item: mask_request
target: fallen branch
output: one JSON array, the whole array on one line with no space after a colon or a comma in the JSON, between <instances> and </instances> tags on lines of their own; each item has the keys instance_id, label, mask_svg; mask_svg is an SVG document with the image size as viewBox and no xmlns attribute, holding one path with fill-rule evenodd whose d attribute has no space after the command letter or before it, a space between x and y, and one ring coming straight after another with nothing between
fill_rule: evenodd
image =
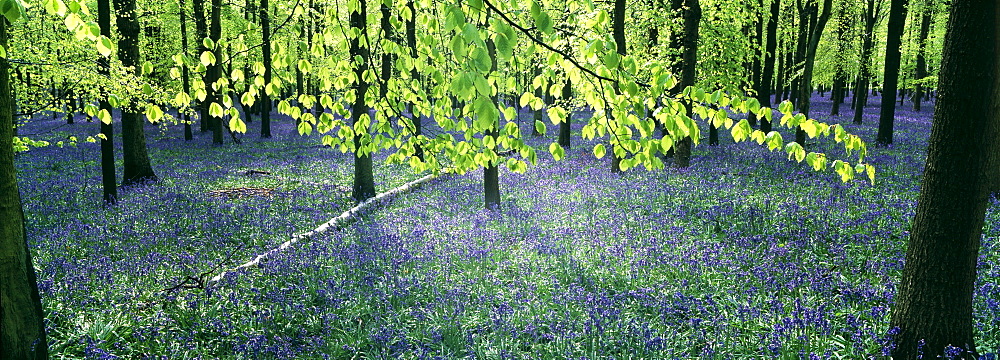
<instances>
[{"instance_id":1,"label":"fallen branch","mask_svg":"<svg viewBox=\"0 0 1000 360\"><path fill-rule=\"evenodd\" d=\"M339 230L356 218L357 214L374 206L396 195L410 191L426 183L439 177L442 173L428 175L383 193L377 195L362 202L338 216L310 231L292 236L291 239L283 243L275 248L258 255L251 260L227 271L222 272L216 276L208 280L204 285L205 288L209 287L224 279L227 275L239 270L258 265L261 261L282 251L290 247L297 242L308 239L331 230Z\"/></svg>"}]
</instances>

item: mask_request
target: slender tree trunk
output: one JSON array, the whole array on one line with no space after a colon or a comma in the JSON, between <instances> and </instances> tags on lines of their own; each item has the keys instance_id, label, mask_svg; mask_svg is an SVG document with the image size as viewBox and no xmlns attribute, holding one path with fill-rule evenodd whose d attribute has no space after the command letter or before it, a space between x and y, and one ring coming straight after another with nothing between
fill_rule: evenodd
<instances>
[{"instance_id":1,"label":"slender tree trunk","mask_svg":"<svg viewBox=\"0 0 1000 360\"><path fill-rule=\"evenodd\" d=\"M137 104L133 102L126 105L122 109L123 167L123 186L131 185L148 181L156 181L157 177L151 167L147 151L144 129L144 124ZM131 68L136 77L141 75L141 66L139 66L139 51L138 44L139 26L135 12L135 0L115 0L114 4L117 12L117 26L120 37L118 44L118 57L124 67Z\"/></svg>"},{"instance_id":2,"label":"slender tree trunk","mask_svg":"<svg viewBox=\"0 0 1000 360\"><path fill-rule=\"evenodd\" d=\"M765 56L762 74L761 89L757 98L761 106L768 107L772 106L770 94L769 92L772 86L776 56L777 42L777 24L780 13L780 0L772 0L770 8L770 15L767 22L767 31L765 47ZM772 131L772 123L765 117L759 119L760 123L760 130L766 134Z\"/></svg>"},{"instance_id":3,"label":"slender tree trunk","mask_svg":"<svg viewBox=\"0 0 1000 360\"><path fill-rule=\"evenodd\" d=\"M484 205L486 209L496 209L500 207L499 178L499 159L490 161L489 165L484 166ZM491 38L486 41L487 48L491 61L491 67L490 72L493 73L497 71L497 62L495 44ZM485 131L484 136L489 137L493 137L495 141L499 136L499 119L497 123L491 124L490 128ZM498 103L499 91L496 96L491 98L495 107L499 108Z\"/></svg>"},{"instance_id":4,"label":"slender tree trunk","mask_svg":"<svg viewBox=\"0 0 1000 360\"><path fill-rule=\"evenodd\" d=\"M179 18L181 34L181 44L183 55L188 56L187 27L187 23L185 15L184 17L185 4L185 0L179 0ZM182 75L182 88L185 93L190 94L190 86L189 82L190 72L186 63L181 65ZM189 115L186 111L183 115L184 127L184 136L186 141L189 141L193 139L191 124Z\"/></svg>"},{"instance_id":5,"label":"slender tree trunk","mask_svg":"<svg viewBox=\"0 0 1000 360\"><path fill-rule=\"evenodd\" d=\"M840 106L844 100L844 96L847 79L847 73L845 69L848 62L846 58L850 40L848 36L852 23L850 17L849 10L850 6L850 2L841 2L838 12L838 24L836 30L836 43L838 50L835 56L835 66L836 66L831 93L832 107L830 116L836 116L840 115Z\"/></svg>"},{"instance_id":6,"label":"slender tree trunk","mask_svg":"<svg viewBox=\"0 0 1000 360\"><path fill-rule=\"evenodd\" d=\"M569 150L571 147L571 142L570 138L571 132L571 122L572 114L569 114L560 125L558 142L565 150ZM571 80L567 77L562 90L562 97L568 100L573 96Z\"/></svg>"},{"instance_id":7,"label":"slender tree trunk","mask_svg":"<svg viewBox=\"0 0 1000 360\"><path fill-rule=\"evenodd\" d=\"M100 141L101 153L101 164L103 195L103 199L106 204L115 204L118 197L114 150L114 128L111 122L105 123L101 121L100 130L104 137ZM100 28L101 35L111 38L111 7L110 0L98 0L98 24ZM98 74L104 77L110 76L109 57L98 55ZM113 110L107 99L108 97L107 89L102 88L99 97L99 108L111 114Z\"/></svg>"},{"instance_id":8,"label":"slender tree trunk","mask_svg":"<svg viewBox=\"0 0 1000 360\"><path fill-rule=\"evenodd\" d=\"M882 92L880 118L876 143L883 146L891 144L893 140L894 119L901 55L901 40L906 19L906 8L907 0L890 0L891 4L888 22L884 76Z\"/></svg>"},{"instance_id":9,"label":"slender tree trunk","mask_svg":"<svg viewBox=\"0 0 1000 360\"><path fill-rule=\"evenodd\" d=\"M204 7L205 0L192 0L192 15L195 21L196 34L197 40L197 55L199 56L205 51L210 50L203 46L202 39L208 37L208 24L206 18ZM200 101L196 99L196 107L199 111L199 125L201 133L211 130L208 110L208 106L211 101L209 97L206 97L206 101ZM206 81L206 87L209 85Z\"/></svg>"},{"instance_id":10,"label":"slender tree trunk","mask_svg":"<svg viewBox=\"0 0 1000 360\"><path fill-rule=\"evenodd\" d=\"M541 107L533 112L533 119L536 121L543 121L544 117L543 115L544 107ZM543 98L543 91L541 87L535 88L534 93L535 97ZM533 136L542 136L542 135L533 123L531 127ZM535 76L540 76L542 73L541 63L535 66Z\"/></svg>"},{"instance_id":11,"label":"slender tree trunk","mask_svg":"<svg viewBox=\"0 0 1000 360\"><path fill-rule=\"evenodd\" d=\"M260 0L260 19L262 31L262 60L264 67L264 80L265 86L271 83L272 79L271 38L269 7L268 0ZM271 107L271 99L267 91L260 91L261 97L259 101L261 112L261 127L260 138L272 138L270 117Z\"/></svg>"},{"instance_id":12,"label":"slender tree trunk","mask_svg":"<svg viewBox=\"0 0 1000 360\"><path fill-rule=\"evenodd\" d=\"M922 14L918 42L918 49L916 57L916 63L915 76L917 81L912 98L913 104L913 110L917 112L921 112L921 105L924 95L923 85L919 81L928 76L926 62L926 45L933 13L932 9L933 3L928 0L924 6L924 13Z\"/></svg>"},{"instance_id":13,"label":"slender tree trunk","mask_svg":"<svg viewBox=\"0 0 1000 360\"><path fill-rule=\"evenodd\" d=\"M615 0L613 13L612 24L613 37L616 43L616 52L623 57L627 56L627 45L625 35L625 14L626 0ZM610 151L612 156L611 173L617 173L621 172L620 164L622 160L615 151L616 146L612 145ZM617 129L609 129L610 137L617 137ZM610 105L607 110L607 117L610 118L612 117ZM616 93L620 93L620 89L616 82L615 88Z\"/></svg>"},{"instance_id":14,"label":"slender tree trunk","mask_svg":"<svg viewBox=\"0 0 1000 360\"><path fill-rule=\"evenodd\" d=\"M415 9L414 0L410 0L406 3L410 13L410 18L406 20L406 36L411 58L415 61L418 57L416 38L415 32L416 28L416 19L417 15ZM414 125L414 137L422 136L422 118L414 113L413 104L408 104L411 116L411 120ZM424 160L424 156L423 147L418 143L415 148L415 154L420 160ZM411 72L411 78L415 84L420 83L420 74L415 68Z\"/></svg>"},{"instance_id":15,"label":"slender tree trunk","mask_svg":"<svg viewBox=\"0 0 1000 360\"><path fill-rule=\"evenodd\" d=\"M355 93L352 109L352 124L357 124L363 116L369 116L370 108L365 98L370 85L364 78L363 74L368 70L371 58L369 44L362 44L360 36L351 38L349 52L351 59L360 57L363 61L353 63L355 75L355 81L352 88ZM366 149L362 141L368 133L356 133L354 137L354 177L352 193L352 197L359 202L375 196L372 157L371 151ZM358 8L351 11L350 16L351 27L357 29L360 34L365 34L367 30L367 0L359 0ZM361 131L368 132L367 126Z\"/></svg>"},{"instance_id":16,"label":"slender tree trunk","mask_svg":"<svg viewBox=\"0 0 1000 360\"><path fill-rule=\"evenodd\" d=\"M699 0L685 0L684 33L684 51L682 56L683 68L680 85L682 89L688 86L694 86L696 82L697 49L699 34L699 24L702 14ZM678 168L685 168L690 166L690 162L692 142L691 137L686 137L675 144L676 148L674 155L674 166ZM686 115L691 118L692 114L692 105L689 101L686 105Z\"/></svg>"},{"instance_id":17,"label":"slender tree trunk","mask_svg":"<svg viewBox=\"0 0 1000 360\"><path fill-rule=\"evenodd\" d=\"M802 113L808 117L811 106L811 93L812 85L811 83L815 61L816 52L822 36L823 31L830 17L832 9L832 0L824 0L822 13L817 15L818 10L818 5L815 0L810 0L807 5L808 11L808 40L804 58L804 68L802 76L802 90L801 97L799 101L799 108ZM801 128L797 127L796 134L796 141L805 146L805 132Z\"/></svg>"},{"instance_id":18,"label":"slender tree trunk","mask_svg":"<svg viewBox=\"0 0 1000 360\"><path fill-rule=\"evenodd\" d=\"M867 0L866 7L864 33L862 36L862 45L858 79L855 91L853 108L855 109L853 121L856 124L861 124L864 110L867 105L871 81L871 69L872 55L874 47L874 31L879 19L881 10L881 0Z\"/></svg>"},{"instance_id":19,"label":"slender tree trunk","mask_svg":"<svg viewBox=\"0 0 1000 360\"><path fill-rule=\"evenodd\" d=\"M756 98L761 98L759 94L768 92L769 85L763 84L763 58L766 51L764 48L764 25L763 0L758 0L757 4L761 7L754 12L754 26L755 32L751 40L751 44L755 56L750 66L751 72L752 85ZM756 128L758 121L756 113L751 113L748 117L748 121L752 127Z\"/></svg>"},{"instance_id":20,"label":"slender tree trunk","mask_svg":"<svg viewBox=\"0 0 1000 360\"><path fill-rule=\"evenodd\" d=\"M24 219L13 160L14 156L12 139L14 126L13 121L12 104L14 100L10 85L8 60L4 56L0 61L0 131L0 220L0 262L0 325L0 360L48 359L48 350L44 322L44 314L37 286L37 281L30 250L27 244ZM0 17L0 46L7 49L9 24L5 18Z\"/></svg>"},{"instance_id":21,"label":"slender tree trunk","mask_svg":"<svg viewBox=\"0 0 1000 360\"><path fill-rule=\"evenodd\" d=\"M209 27L209 37L215 45L216 49L209 49L215 55L216 61L214 64L208 66L205 77L206 99L206 110L210 107L211 103L216 103L221 106L224 89L213 89L213 85L222 77L222 64L223 58L219 43L221 36L221 0L211 0L211 23ZM223 145L223 126L226 126L223 121L223 117L209 116L209 124L213 133L213 144L218 145Z\"/></svg>"},{"instance_id":22,"label":"slender tree trunk","mask_svg":"<svg viewBox=\"0 0 1000 360\"><path fill-rule=\"evenodd\" d=\"M936 106L923 181L907 250L895 308L892 313L891 326L897 329L893 359L912 359L918 356L918 342L923 342L923 358L936 358L949 345L965 350L961 358L976 359L973 318L973 293L976 280L976 268L991 183L987 175L999 166L1000 143L995 140L1000 133L1000 64L997 57L1000 47L999 9L996 1L954 0L951 6L951 15L945 37L940 74L940 92Z\"/></svg>"}]
</instances>

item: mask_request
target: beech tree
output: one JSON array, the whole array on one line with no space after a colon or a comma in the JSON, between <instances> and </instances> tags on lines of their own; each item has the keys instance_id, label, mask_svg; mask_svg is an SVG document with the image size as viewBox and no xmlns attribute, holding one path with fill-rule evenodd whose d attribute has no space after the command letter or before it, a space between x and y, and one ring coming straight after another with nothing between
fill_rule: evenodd
<instances>
[{"instance_id":1,"label":"beech tree","mask_svg":"<svg viewBox=\"0 0 1000 360\"><path fill-rule=\"evenodd\" d=\"M892 143L895 111L899 74L901 54L900 46L903 33L903 27L906 20L906 10L907 0L891 0L888 23L884 74L879 124L876 141L878 145L888 145Z\"/></svg>"},{"instance_id":2,"label":"beech tree","mask_svg":"<svg viewBox=\"0 0 1000 360\"><path fill-rule=\"evenodd\" d=\"M973 322L973 292L977 276L976 269L989 195L995 186L996 169L1000 167L1000 86L1000 33L998 5L996 1L956 0L952 2L945 40L940 75L939 91L918 205L911 230L896 302L891 319L896 347L892 354L895 359L913 359L922 353L925 359L947 354L951 358L977 359Z\"/></svg>"}]
</instances>

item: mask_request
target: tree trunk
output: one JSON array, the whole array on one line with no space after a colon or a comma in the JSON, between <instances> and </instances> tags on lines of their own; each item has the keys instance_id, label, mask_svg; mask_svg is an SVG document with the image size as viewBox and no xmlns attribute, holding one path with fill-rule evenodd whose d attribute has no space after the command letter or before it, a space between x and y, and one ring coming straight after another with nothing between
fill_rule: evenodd
<instances>
[{"instance_id":1,"label":"tree trunk","mask_svg":"<svg viewBox=\"0 0 1000 360\"><path fill-rule=\"evenodd\" d=\"M117 178L115 166L114 145L114 128L111 122L105 124L102 120L100 130L104 137L100 140L101 154L101 169L102 177L103 199L106 204L116 204L118 195L117 188ZM98 14L98 24L100 28L101 35L111 38L111 7L110 0L98 0L97 4ZM98 74L105 77L110 75L109 57L98 55L97 63L98 67ZM98 103L100 109L107 111L110 115L113 110L107 99L107 89L102 88Z\"/></svg>"},{"instance_id":2,"label":"tree trunk","mask_svg":"<svg viewBox=\"0 0 1000 360\"><path fill-rule=\"evenodd\" d=\"M684 49L682 57L683 67L680 85L681 89L695 85L697 65L697 49L699 34L699 24L702 14L699 0L685 0L684 31ZM692 141L691 137L686 137L676 144L676 150L674 154L674 166L678 168L685 168L690 166L690 162ZM686 105L687 117L692 117L692 105L689 101Z\"/></svg>"},{"instance_id":3,"label":"tree trunk","mask_svg":"<svg viewBox=\"0 0 1000 360\"><path fill-rule=\"evenodd\" d=\"M263 73L265 87L272 82L271 35L269 11L269 5L268 0L260 0L260 19L262 31L262 60L264 67L264 75ZM272 138L270 117L271 105L271 99L267 91L260 91L261 97L259 101L261 112L261 127L260 138Z\"/></svg>"},{"instance_id":4,"label":"tree trunk","mask_svg":"<svg viewBox=\"0 0 1000 360\"><path fill-rule=\"evenodd\" d=\"M499 159L497 159L484 166L484 205L486 209L497 209L500 205L499 182L499 169L498 165ZM495 44L492 39L487 39L486 44L491 63L490 74L497 72L497 61ZM497 123L491 124L484 134L485 137L493 137L495 141L499 136L499 117ZM498 101L499 93L492 98L494 106L498 108Z\"/></svg>"},{"instance_id":5,"label":"tree trunk","mask_svg":"<svg viewBox=\"0 0 1000 360\"><path fill-rule=\"evenodd\" d=\"M919 81L928 76L926 62L926 45L933 13L932 9L933 3L929 1L925 2L919 31L918 48L916 58L916 62L915 77L918 82L915 85L914 92L912 97L913 105L913 109L916 113L921 111L921 105L924 95L923 85Z\"/></svg>"},{"instance_id":6,"label":"tree trunk","mask_svg":"<svg viewBox=\"0 0 1000 360\"><path fill-rule=\"evenodd\" d=\"M1000 15L996 1L954 0L951 6L951 14L945 38L940 73L940 92L936 106L923 182L912 227L896 304L892 314L891 326L898 329L893 357L897 359L912 359L918 356L918 343L922 341L924 358L936 358L948 346L958 347L968 352L960 354L962 358L976 359L972 310L976 270L985 213L989 203L987 195L991 183L986 175L998 166L1000 146L996 139L1000 132L1000 64L996 58L1000 48L997 19Z\"/></svg>"},{"instance_id":7,"label":"tree trunk","mask_svg":"<svg viewBox=\"0 0 1000 360\"><path fill-rule=\"evenodd\" d=\"M543 121L544 117L543 115L544 107L541 107L533 111L533 119L539 122ZM536 97L543 98L543 89L540 87L534 89L534 94ZM531 126L533 136L543 136L538 130L537 126L533 124ZM542 72L541 64L535 65L535 76L541 76Z\"/></svg>"},{"instance_id":8,"label":"tree trunk","mask_svg":"<svg viewBox=\"0 0 1000 360\"><path fill-rule=\"evenodd\" d=\"M210 50L203 46L202 39L208 37L208 27L204 9L204 4L205 0L192 0L192 15L195 21L197 44L197 55L199 56L205 51ZM199 110L199 116L200 132L206 132L210 130L210 126L208 110L208 105L211 100L207 96L205 101L200 101L195 99L196 103L195 107Z\"/></svg>"},{"instance_id":9,"label":"tree trunk","mask_svg":"<svg viewBox=\"0 0 1000 360\"><path fill-rule=\"evenodd\" d=\"M123 186L150 181L156 181L157 177L151 167L147 151L143 120L139 110L139 104L131 102L122 108L123 168ZM141 76L141 66L139 66L139 49L138 44L139 26L135 12L135 0L115 0L114 3L117 14L117 26L120 37L118 44L118 56L123 66L127 68L131 67L134 75Z\"/></svg>"},{"instance_id":10,"label":"tree trunk","mask_svg":"<svg viewBox=\"0 0 1000 360\"><path fill-rule=\"evenodd\" d=\"M364 78L363 74L369 69L370 51L367 44L362 45L361 36L351 38L349 52L351 60L360 57L362 61L354 63L355 80L353 87L355 94L354 103L352 107L352 125L358 123L363 116L370 116L370 110L365 98L370 85ZM359 202L375 196L375 192L371 151L367 150L362 142L365 134L356 133L353 140L355 149L354 156L354 178L352 190L352 197ZM359 33L363 35L367 32L367 0L359 0L358 8L351 11L350 16L351 27L358 29ZM361 131L369 131L367 127Z\"/></svg>"},{"instance_id":11,"label":"tree trunk","mask_svg":"<svg viewBox=\"0 0 1000 360\"><path fill-rule=\"evenodd\" d=\"M903 29L906 19L906 10L907 0L891 0L891 4L888 22L887 33L884 77L882 91L880 118L876 143L883 146L891 144L893 140L894 119L901 58L901 41L903 33Z\"/></svg>"},{"instance_id":12,"label":"tree trunk","mask_svg":"<svg viewBox=\"0 0 1000 360\"><path fill-rule=\"evenodd\" d=\"M623 57L627 56L627 45L625 35L625 14L626 0L615 0L614 4L612 28L614 38L616 45L616 52ZM621 172L620 164L622 159L616 154L615 147L612 143L610 150L612 156L611 173L617 173ZM617 137L617 129L609 129L610 137ZM615 93L620 93L620 89L617 83L614 83ZM608 107L606 117L612 117L610 105Z\"/></svg>"},{"instance_id":13,"label":"tree trunk","mask_svg":"<svg viewBox=\"0 0 1000 360\"><path fill-rule=\"evenodd\" d=\"M755 33L751 39L751 45L754 53L754 57L750 67L751 71L751 86L753 87L756 98L761 98L759 94L768 92L768 85L763 84L763 65L762 58L766 55L758 52L767 52L763 49L764 37L764 25L763 0L757 0L760 8L754 11L754 25ZM748 117L748 123L756 129L758 121L756 113L751 112Z\"/></svg>"},{"instance_id":14,"label":"tree trunk","mask_svg":"<svg viewBox=\"0 0 1000 360\"><path fill-rule=\"evenodd\" d=\"M571 121L572 115L570 112L566 117L561 124L560 122L558 142L565 150L569 150L571 147L570 137L571 131ZM567 76L566 82L563 87L562 92L562 97L569 100L572 96L572 84L569 78Z\"/></svg>"},{"instance_id":15,"label":"tree trunk","mask_svg":"<svg viewBox=\"0 0 1000 360\"><path fill-rule=\"evenodd\" d=\"M835 66L836 66L831 93L832 107L830 116L836 116L840 115L840 106L844 100L844 96L847 79L847 73L844 69L848 63L846 57L850 42L848 35L852 24L849 11L850 2L841 2L838 14L838 25L836 29L836 34L837 38L836 43L838 50L835 56Z\"/></svg>"},{"instance_id":16,"label":"tree trunk","mask_svg":"<svg viewBox=\"0 0 1000 360\"><path fill-rule=\"evenodd\" d=\"M804 57L804 67L802 75L802 91L800 95L799 106L800 112L808 117L810 112L812 87L811 83L815 61L816 53L824 28L830 17L832 9L832 0L824 0L822 13L818 14L818 5L815 0L809 0L806 6L807 10L807 14L803 19L808 23L807 42ZM797 127L796 134L796 140L801 145L805 146L805 132L801 128Z\"/></svg>"},{"instance_id":17,"label":"tree trunk","mask_svg":"<svg viewBox=\"0 0 1000 360\"><path fill-rule=\"evenodd\" d=\"M867 0L866 7L864 33L862 36L862 44L861 55L857 85L855 89L853 109L855 110L853 122L861 125L864 109L867 105L871 81L871 63L874 46L874 30L879 21L881 10L881 5L883 0Z\"/></svg>"},{"instance_id":18,"label":"tree trunk","mask_svg":"<svg viewBox=\"0 0 1000 360\"><path fill-rule=\"evenodd\" d=\"M14 126L12 109L13 95L11 91L9 75L9 63L4 56L0 60L0 101L0 220L0 262L0 325L0 360L42 359L48 359L48 350L44 322L44 314L37 286L37 282L30 249L27 245L25 226L13 160L14 156L12 139ZM5 18L0 18L0 46L7 49L9 24Z\"/></svg>"},{"instance_id":19,"label":"tree trunk","mask_svg":"<svg viewBox=\"0 0 1000 360\"><path fill-rule=\"evenodd\" d=\"M410 50L410 56L415 62L418 57L416 38L415 32L416 24L415 20L417 16L414 3L414 0L410 0L406 3L410 13L410 18L406 20L406 30L407 43ZM414 137L422 136L422 118L414 113L413 104L408 104L412 122L414 126ZM411 80L415 85L420 83L419 72L414 68L411 72ZM424 160L424 155L422 146L418 143L415 147L415 154L420 160Z\"/></svg>"},{"instance_id":20,"label":"tree trunk","mask_svg":"<svg viewBox=\"0 0 1000 360\"><path fill-rule=\"evenodd\" d=\"M762 74L761 85L761 90L756 97L763 108L772 106L770 94L771 85L773 81L776 56L775 52L777 48L777 25L780 8L780 0L772 0L770 8L770 15L767 22L767 33L765 43L765 56ZM759 118L760 126L760 130L766 134L772 131L772 123L765 117Z\"/></svg>"},{"instance_id":21,"label":"tree trunk","mask_svg":"<svg viewBox=\"0 0 1000 360\"><path fill-rule=\"evenodd\" d=\"M179 18L181 34L181 44L183 55L188 56L187 27L187 23L184 14L185 4L185 0L179 0ZM182 75L182 88L185 93L190 94L190 86L189 82L190 72L186 63L181 65ZM193 139L191 124L189 115L186 111L183 115L184 129L184 137L187 142Z\"/></svg>"},{"instance_id":22,"label":"tree trunk","mask_svg":"<svg viewBox=\"0 0 1000 360\"><path fill-rule=\"evenodd\" d=\"M208 109L213 102L221 106L224 89L213 89L215 83L222 77L222 64L223 58L219 43L221 36L221 9L222 5L221 0L211 0L211 23L209 27L209 37L215 45L215 49L208 49L215 55L216 61L213 65L208 66L204 80L205 84L205 90L207 94L205 108ZM210 116L208 120L213 133L213 144L218 145L223 145L223 126L227 126L223 121L222 115L218 117L214 116Z\"/></svg>"}]
</instances>

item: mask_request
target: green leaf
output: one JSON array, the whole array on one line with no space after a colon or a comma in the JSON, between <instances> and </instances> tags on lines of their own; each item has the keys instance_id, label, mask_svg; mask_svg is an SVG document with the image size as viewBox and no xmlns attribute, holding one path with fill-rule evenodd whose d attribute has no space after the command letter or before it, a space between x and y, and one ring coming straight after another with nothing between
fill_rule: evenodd
<instances>
[{"instance_id":1,"label":"green leaf","mask_svg":"<svg viewBox=\"0 0 1000 360\"><path fill-rule=\"evenodd\" d=\"M209 115L214 117L221 118L223 117L225 113L224 110L220 104L213 102L212 102L209 107Z\"/></svg>"},{"instance_id":2,"label":"green leaf","mask_svg":"<svg viewBox=\"0 0 1000 360\"><path fill-rule=\"evenodd\" d=\"M238 133L246 133L247 131L246 125L239 116L235 116L230 119L229 123L229 127L231 131Z\"/></svg>"},{"instance_id":3,"label":"green leaf","mask_svg":"<svg viewBox=\"0 0 1000 360\"><path fill-rule=\"evenodd\" d=\"M731 128L731 133L733 137L735 142L740 142L746 139L754 130L751 128L747 119L742 119L737 125Z\"/></svg>"},{"instance_id":4,"label":"green leaf","mask_svg":"<svg viewBox=\"0 0 1000 360\"><path fill-rule=\"evenodd\" d=\"M606 149L604 144L598 144L594 146L593 152L594 156L599 159L603 158L603 157L606 153Z\"/></svg>"},{"instance_id":5,"label":"green leaf","mask_svg":"<svg viewBox=\"0 0 1000 360\"><path fill-rule=\"evenodd\" d=\"M210 51L204 51L200 56L200 60L202 65L206 66L210 66L215 64L216 62L216 58L214 54Z\"/></svg>"},{"instance_id":6,"label":"green leaf","mask_svg":"<svg viewBox=\"0 0 1000 360\"><path fill-rule=\"evenodd\" d=\"M554 142L549 145L549 151L553 156L554 159L558 161L562 159L565 155L565 151L562 147L562 146L555 142Z\"/></svg>"},{"instance_id":7,"label":"green leaf","mask_svg":"<svg viewBox=\"0 0 1000 360\"><path fill-rule=\"evenodd\" d=\"M114 51L114 45L110 39L102 35L97 40L96 44L98 51L101 55L105 57L109 57Z\"/></svg>"},{"instance_id":8,"label":"green leaf","mask_svg":"<svg viewBox=\"0 0 1000 360\"><path fill-rule=\"evenodd\" d=\"M494 42L498 56L501 59L507 60L513 58L513 45L510 39L503 33L500 33L495 36Z\"/></svg>"},{"instance_id":9,"label":"green leaf","mask_svg":"<svg viewBox=\"0 0 1000 360\"><path fill-rule=\"evenodd\" d=\"M215 48L215 44L213 40L209 38L205 37L207 38L203 38L203 40L202 45L207 49L213 49Z\"/></svg>"},{"instance_id":10,"label":"green leaf","mask_svg":"<svg viewBox=\"0 0 1000 360\"><path fill-rule=\"evenodd\" d=\"M300 135L304 135L307 136L311 134L312 130L312 125L307 122L299 122L297 128L298 131Z\"/></svg>"},{"instance_id":11,"label":"green leaf","mask_svg":"<svg viewBox=\"0 0 1000 360\"><path fill-rule=\"evenodd\" d=\"M793 107L792 103L786 100L781 103L778 108L779 112L786 115L790 115L793 111Z\"/></svg>"},{"instance_id":12,"label":"green leaf","mask_svg":"<svg viewBox=\"0 0 1000 360\"><path fill-rule=\"evenodd\" d=\"M147 61L145 61L142 65L141 75L147 75L153 72L153 66L151 62Z\"/></svg>"},{"instance_id":13,"label":"green leaf","mask_svg":"<svg viewBox=\"0 0 1000 360\"><path fill-rule=\"evenodd\" d=\"M553 22L551 17L544 11L540 11L534 18L536 25L539 30L545 34L549 35L554 32Z\"/></svg>"},{"instance_id":14,"label":"green leaf","mask_svg":"<svg viewBox=\"0 0 1000 360\"><path fill-rule=\"evenodd\" d=\"M64 3L60 0L44 0L44 6L45 10L50 14L57 15L61 17L65 15L67 8Z\"/></svg>"},{"instance_id":15,"label":"green leaf","mask_svg":"<svg viewBox=\"0 0 1000 360\"><path fill-rule=\"evenodd\" d=\"M146 108L145 114L149 122L154 123L158 121L162 118L163 114L162 110L158 106L154 104L149 104Z\"/></svg>"},{"instance_id":16,"label":"green leaf","mask_svg":"<svg viewBox=\"0 0 1000 360\"><path fill-rule=\"evenodd\" d=\"M110 125L112 122L112 118L108 110L106 109L101 109L98 113L98 118L102 123Z\"/></svg>"},{"instance_id":17,"label":"green leaf","mask_svg":"<svg viewBox=\"0 0 1000 360\"><path fill-rule=\"evenodd\" d=\"M308 74L311 70L311 65L309 61L305 59L301 59L298 63L298 69L305 74Z\"/></svg>"},{"instance_id":18,"label":"green leaf","mask_svg":"<svg viewBox=\"0 0 1000 360\"><path fill-rule=\"evenodd\" d=\"M543 135L546 134L546 126L543 121L536 120L534 124L536 132Z\"/></svg>"},{"instance_id":19,"label":"green leaf","mask_svg":"<svg viewBox=\"0 0 1000 360\"><path fill-rule=\"evenodd\" d=\"M0 10L9 22L13 23L17 21L22 18L26 18L26 11L24 6L21 1L17 0L3 0L0 4Z\"/></svg>"},{"instance_id":20,"label":"green leaf","mask_svg":"<svg viewBox=\"0 0 1000 360\"><path fill-rule=\"evenodd\" d=\"M805 159L806 155L804 148L796 142L790 142L785 147L785 151L788 155L789 160L790 159L794 158L797 162L801 162Z\"/></svg>"}]
</instances>

